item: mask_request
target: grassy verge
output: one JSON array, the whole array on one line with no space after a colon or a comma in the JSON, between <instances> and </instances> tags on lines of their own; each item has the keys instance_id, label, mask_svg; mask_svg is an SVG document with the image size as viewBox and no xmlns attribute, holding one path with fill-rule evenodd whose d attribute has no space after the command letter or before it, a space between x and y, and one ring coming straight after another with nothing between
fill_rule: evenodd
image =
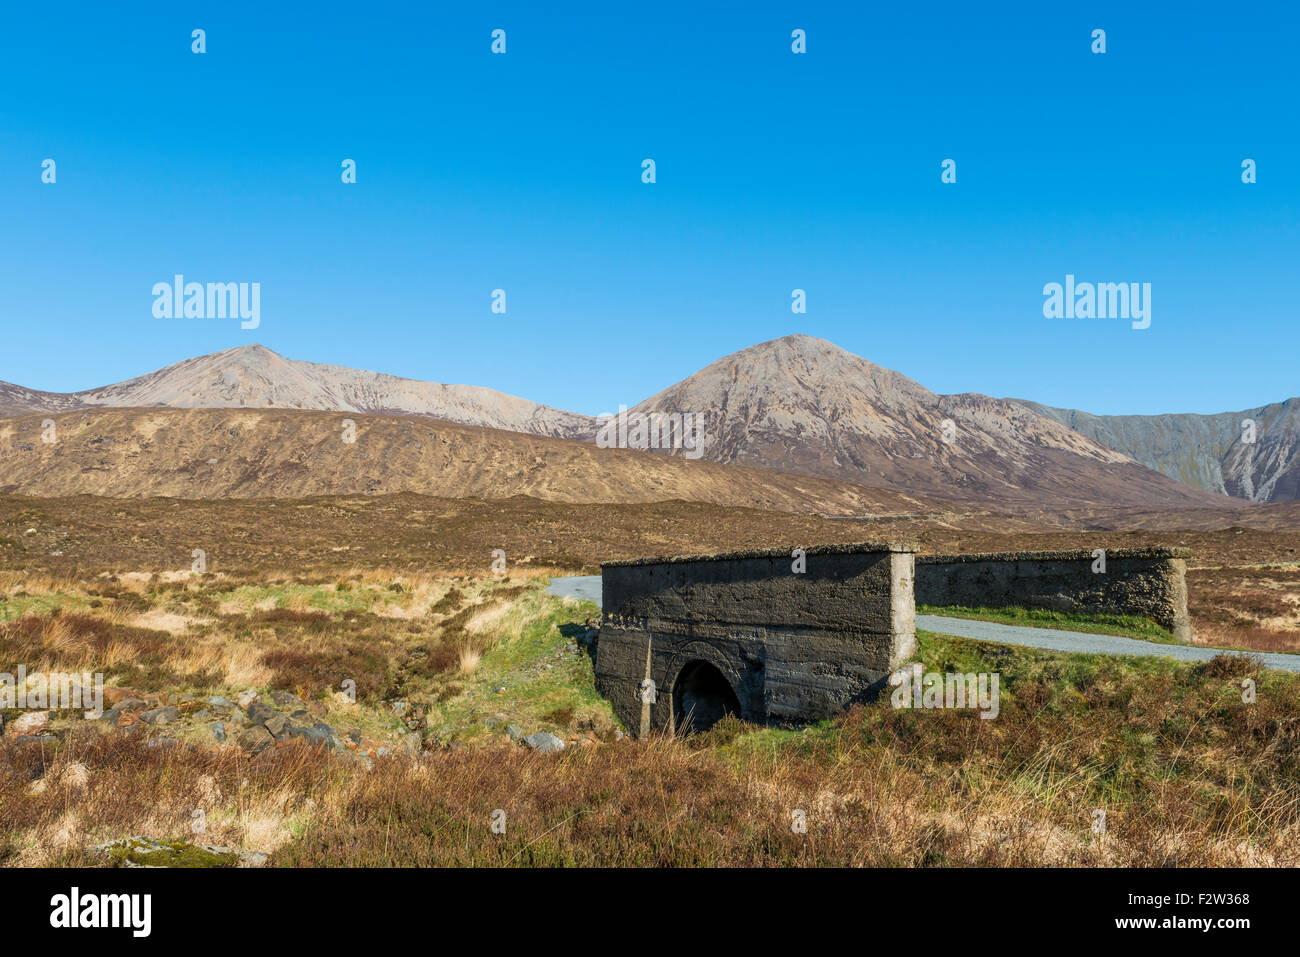
<instances>
[{"instance_id":1,"label":"grassy verge","mask_svg":"<svg viewBox=\"0 0 1300 957\"><path fill-rule=\"evenodd\" d=\"M524 594L492 621L493 639L458 683L456 693L433 706L428 718L440 743L480 743L484 737L503 736L511 726L525 732L546 731L565 737L570 731L588 733L607 741L618 730L617 722L607 702L596 691L591 657L594 653L583 640L591 631L584 622L599 618L599 608L591 603L545 596L540 585Z\"/></svg>"},{"instance_id":2,"label":"grassy verge","mask_svg":"<svg viewBox=\"0 0 1300 957\"><path fill-rule=\"evenodd\" d=\"M1035 608L999 608L917 605L917 613L980 620L1006 624L1130 637L1162 643L1179 644L1170 631L1147 618L1134 615L1082 614Z\"/></svg>"}]
</instances>

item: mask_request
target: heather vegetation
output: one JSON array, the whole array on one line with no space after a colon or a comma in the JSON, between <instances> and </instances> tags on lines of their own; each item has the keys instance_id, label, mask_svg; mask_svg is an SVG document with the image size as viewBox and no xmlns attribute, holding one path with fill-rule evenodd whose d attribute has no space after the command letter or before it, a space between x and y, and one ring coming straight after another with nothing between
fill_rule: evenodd
<instances>
[{"instance_id":1,"label":"heather vegetation","mask_svg":"<svg viewBox=\"0 0 1300 957\"><path fill-rule=\"evenodd\" d=\"M894 709L889 694L811 727L762 729L729 718L699 736L637 740L625 735L593 688L592 605L546 596L543 577L423 576L369 570L312 577L270 574L242 580L210 576L115 575L83 581L25 578L1 582L0 668L100 669L110 685L159 706L175 701L176 720L158 726L125 715L111 725L60 711L42 731L0 739L0 864L20 865L148 862L129 837L158 841L169 865L222 866L249 859L269 865L1115 865L1297 865L1300 858L1300 677L1261 669L1250 657L1232 655L1194 666L1165 659L1054 654L922 633L918 658L928 670L1001 675L999 717L984 721L975 710ZM263 701L337 729L337 742L288 737L253 751L238 744L245 708L195 717L252 690ZM547 754L521 742L538 731L552 733L567 746ZM214 721L230 729L225 744L213 739ZM355 702L341 691L345 679L355 681Z\"/></svg>"}]
</instances>

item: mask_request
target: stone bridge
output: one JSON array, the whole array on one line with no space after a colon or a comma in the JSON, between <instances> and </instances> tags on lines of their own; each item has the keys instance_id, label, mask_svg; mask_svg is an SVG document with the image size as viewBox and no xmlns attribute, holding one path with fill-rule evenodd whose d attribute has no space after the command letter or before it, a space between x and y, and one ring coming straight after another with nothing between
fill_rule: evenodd
<instances>
[{"instance_id":1,"label":"stone bridge","mask_svg":"<svg viewBox=\"0 0 1300 957\"><path fill-rule=\"evenodd\" d=\"M889 543L730 553L606 563L602 569L603 613L595 664L596 685L628 729L638 734L705 729L729 712L756 723L796 724L828 717L879 692L892 672L915 656L915 598L932 605L1016 606L1145 616L1169 628L1178 639L1189 639L1184 549L1115 550L1101 563L1094 552L1018 553L917 557L914 545Z\"/></svg>"},{"instance_id":2,"label":"stone bridge","mask_svg":"<svg viewBox=\"0 0 1300 957\"><path fill-rule=\"evenodd\" d=\"M874 693L915 650L912 545L866 545L810 547L799 558L787 549L609 563L602 568L603 613L595 667L597 686L627 727L637 733L704 729L729 712L756 723L790 723L825 718Z\"/></svg>"}]
</instances>

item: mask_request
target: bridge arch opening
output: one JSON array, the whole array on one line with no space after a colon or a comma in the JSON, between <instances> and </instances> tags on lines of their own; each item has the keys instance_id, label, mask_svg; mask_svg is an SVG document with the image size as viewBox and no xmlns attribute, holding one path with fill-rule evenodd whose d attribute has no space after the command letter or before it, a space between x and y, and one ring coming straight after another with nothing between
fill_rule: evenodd
<instances>
[{"instance_id":1,"label":"bridge arch opening","mask_svg":"<svg viewBox=\"0 0 1300 957\"><path fill-rule=\"evenodd\" d=\"M707 730L728 714L739 715L741 711L738 699L730 684L718 668L706 661L696 660L685 665L680 672L673 689L674 723L679 734Z\"/></svg>"}]
</instances>

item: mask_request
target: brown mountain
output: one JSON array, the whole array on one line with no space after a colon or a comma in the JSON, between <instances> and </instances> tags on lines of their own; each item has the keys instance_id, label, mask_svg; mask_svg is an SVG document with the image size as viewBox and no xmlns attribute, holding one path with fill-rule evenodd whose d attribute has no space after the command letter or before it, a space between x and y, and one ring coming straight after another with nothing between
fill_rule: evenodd
<instances>
[{"instance_id":1,"label":"brown mountain","mask_svg":"<svg viewBox=\"0 0 1300 957\"><path fill-rule=\"evenodd\" d=\"M907 377L867 361L819 338L794 335L750 347L725 357L635 407L636 412L686 413L704 411L706 415L705 459L722 463L759 464L767 468L905 490L936 497L1014 506L1089 504L1177 507L1223 505L1224 499L1176 482L1016 402L976 394L936 395Z\"/></svg>"},{"instance_id":2,"label":"brown mountain","mask_svg":"<svg viewBox=\"0 0 1300 957\"><path fill-rule=\"evenodd\" d=\"M1009 508L1116 506L1171 508L1221 506L1232 501L1172 480L1025 404L976 394L938 396L910 379L810 336L792 335L735 352L640 404L633 411L704 413L704 461L750 466L874 488L849 494L869 498L882 488L941 499ZM446 385L288 359L256 344L190 359L125 382L75 393L48 393L0 382L0 415L54 415L108 408L287 410L410 415L493 430L594 443L599 421L477 386ZM473 432L486 447L482 455L456 459L447 466L472 472L437 477L403 471L429 465L392 432L391 465L350 476L333 463L297 459L290 418L271 418L286 449L262 451L247 464L273 470L264 480L251 471L205 478L193 488L226 490L194 494L258 495L338 491L367 485L440 494L499 495L506 489L530 494L581 495L589 483L593 500L640 501L656 487L668 498L670 487L701 501L750 501L746 496L793 494L791 485L760 494L750 480L737 480L747 491L723 492L709 484L723 481L719 472L693 490L682 472L657 470L699 467L703 461L662 464L669 456L639 455L647 476L625 475L630 498L598 498L619 493L606 483L614 480L596 458L538 450L526 453L539 469L565 460L572 469L557 486L541 476L519 477L518 444L504 452L500 433ZM184 467L188 450L169 456L111 458L113 471L148 464L149 475L118 475L89 464L82 480L58 469L60 449L38 450L56 470L46 479L21 470L35 460L29 455L8 457L9 446L0 437L0 485L66 487L94 491L95 480L120 491L107 494L187 494L182 477L165 473ZM145 417L95 422L135 422L178 443L187 439L178 419ZM475 463L495 457L500 467L497 488ZM135 440L120 431L104 437L130 448ZM813 497L818 501L842 501L827 487ZM319 439L319 426L304 425L304 441ZM300 489L291 478L292 463L303 472ZM575 470L580 464L595 470L586 479ZM467 492L433 491L438 483ZM163 451L147 444L136 451ZM217 454L219 465L233 456Z\"/></svg>"},{"instance_id":3,"label":"brown mountain","mask_svg":"<svg viewBox=\"0 0 1300 957\"><path fill-rule=\"evenodd\" d=\"M555 502L640 503L673 500L839 515L930 513L945 511L944 505L902 493L827 480L614 449L603 450L590 443L539 437L404 416L351 414L296 410L234 409L92 409L53 415L56 442L42 441L42 415L0 420L0 494L59 496L90 494L114 497L239 498L414 492L443 497L505 498L520 494ZM343 441L346 420L355 424L355 442Z\"/></svg>"},{"instance_id":4,"label":"brown mountain","mask_svg":"<svg viewBox=\"0 0 1300 957\"><path fill-rule=\"evenodd\" d=\"M415 414L458 423L556 437L583 437L592 433L594 420L478 386L431 383L330 365L288 359L260 345L249 345L189 359L136 378L100 388L67 394L40 392L0 382L0 415L59 412L93 407L264 408Z\"/></svg>"}]
</instances>

